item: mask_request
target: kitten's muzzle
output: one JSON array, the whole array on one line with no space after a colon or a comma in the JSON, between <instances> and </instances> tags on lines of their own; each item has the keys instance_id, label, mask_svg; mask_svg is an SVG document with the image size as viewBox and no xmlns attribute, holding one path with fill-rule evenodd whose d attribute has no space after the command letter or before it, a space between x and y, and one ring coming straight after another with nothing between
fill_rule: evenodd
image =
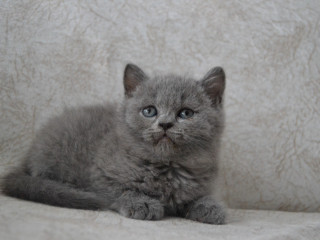
<instances>
[{"instance_id":1,"label":"kitten's muzzle","mask_svg":"<svg viewBox=\"0 0 320 240\"><path fill-rule=\"evenodd\" d=\"M170 142L174 144L176 144L176 141L179 136L178 136L174 133L170 131L162 131L160 132L156 133L158 134L153 135L155 145L156 144L157 144L163 141L166 142Z\"/></svg>"},{"instance_id":2,"label":"kitten's muzzle","mask_svg":"<svg viewBox=\"0 0 320 240\"><path fill-rule=\"evenodd\" d=\"M165 141L174 143L172 139L165 133L163 135L156 140L156 144L157 144L162 141Z\"/></svg>"}]
</instances>

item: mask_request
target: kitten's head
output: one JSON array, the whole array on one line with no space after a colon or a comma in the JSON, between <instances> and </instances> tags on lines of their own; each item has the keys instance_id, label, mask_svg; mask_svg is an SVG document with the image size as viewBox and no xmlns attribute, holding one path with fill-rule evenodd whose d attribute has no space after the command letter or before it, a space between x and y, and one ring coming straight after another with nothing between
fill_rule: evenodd
<instances>
[{"instance_id":1,"label":"kitten's head","mask_svg":"<svg viewBox=\"0 0 320 240\"><path fill-rule=\"evenodd\" d=\"M131 132L136 138L150 146L156 155L166 158L171 155L185 153L199 149L205 149L212 146L212 142L217 141L222 131L223 125L223 118L222 99L225 86L225 75L223 69L219 67L211 69L199 82L193 79L181 77L173 75L159 76L151 78L146 75L141 69L134 65L128 64L125 69L124 78L125 98L125 121Z\"/></svg>"}]
</instances>

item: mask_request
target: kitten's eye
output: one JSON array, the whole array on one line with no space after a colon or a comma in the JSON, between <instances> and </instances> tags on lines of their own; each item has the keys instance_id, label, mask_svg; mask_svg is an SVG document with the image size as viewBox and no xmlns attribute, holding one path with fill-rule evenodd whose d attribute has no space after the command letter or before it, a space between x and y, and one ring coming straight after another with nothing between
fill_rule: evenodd
<instances>
[{"instance_id":1,"label":"kitten's eye","mask_svg":"<svg viewBox=\"0 0 320 240\"><path fill-rule=\"evenodd\" d=\"M193 111L190 109L183 109L178 113L178 117L183 118L181 119L186 119L190 118L194 115L194 111Z\"/></svg>"},{"instance_id":2,"label":"kitten's eye","mask_svg":"<svg viewBox=\"0 0 320 240\"><path fill-rule=\"evenodd\" d=\"M146 117L155 117L153 116L157 115L157 111L155 107L151 106L149 106L147 107L142 110L142 114Z\"/></svg>"}]
</instances>

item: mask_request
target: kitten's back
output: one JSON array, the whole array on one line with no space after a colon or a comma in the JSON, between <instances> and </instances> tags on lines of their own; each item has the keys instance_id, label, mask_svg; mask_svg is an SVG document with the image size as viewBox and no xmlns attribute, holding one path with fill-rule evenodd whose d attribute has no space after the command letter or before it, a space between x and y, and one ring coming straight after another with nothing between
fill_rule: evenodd
<instances>
[{"instance_id":1,"label":"kitten's back","mask_svg":"<svg viewBox=\"0 0 320 240\"><path fill-rule=\"evenodd\" d=\"M93 166L87 163L92 159L101 139L107 134L114 134L114 124L116 116L116 108L112 105L98 105L86 107L67 109L59 116L53 118L40 129L21 167L15 169L5 176L1 184L2 191L7 195L58 206L91 209L106 208L109 202L92 192L88 191L90 187L90 178L88 166Z\"/></svg>"},{"instance_id":2,"label":"kitten's back","mask_svg":"<svg viewBox=\"0 0 320 240\"><path fill-rule=\"evenodd\" d=\"M56 180L66 181L70 182L72 173L79 175L79 171L87 171L87 163L92 160L95 151L101 139L106 135L113 131L116 114L115 107L110 105L104 106L93 106L69 109L65 110L63 114L50 120L39 132L32 146L26 159L28 168L33 176L47 176ZM72 181L80 181L76 175ZM65 179L67 174L69 179ZM69 170L71 172L64 173ZM82 181L86 182L86 178Z\"/></svg>"}]
</instances>

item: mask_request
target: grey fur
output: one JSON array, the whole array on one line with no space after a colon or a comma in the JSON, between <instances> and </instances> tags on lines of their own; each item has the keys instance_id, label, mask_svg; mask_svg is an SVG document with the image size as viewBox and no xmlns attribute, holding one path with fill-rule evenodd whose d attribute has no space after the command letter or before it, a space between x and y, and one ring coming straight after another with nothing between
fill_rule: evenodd
<instances>
[{"instance_id":1,"label":"grey fur","mask_svg":"<svg viewBox=\"0 0 320 240\"><path fill-rule=\"evenodd\" d=\"M201 81L172 75L149 77L137 66L130 64L126 67L124 76L125 98L119 106L110 105L92 106L65 110L63 114L50 120L38 133L20 168L13 171L7 175L2 183L2 191L8 195L29 200L66 207L89 209L109 209L114 210L127 217L138 219L160 219L165 215L179 216L207 223L218 224L224 223L225 215L221 206L210 197L210 186L217 173L217 167L220 136L223 130L224 119L222 97L225 86L225 76L222 68L215 68L209 71ZM196 113L189 119L180 119L177 115L182 108L188 108ZM141 112L146 106L155 106L158 114L153 117L145 117ZM170 128L165 130L158 124L169 124Z\"/></svg>"}]
</instances>

